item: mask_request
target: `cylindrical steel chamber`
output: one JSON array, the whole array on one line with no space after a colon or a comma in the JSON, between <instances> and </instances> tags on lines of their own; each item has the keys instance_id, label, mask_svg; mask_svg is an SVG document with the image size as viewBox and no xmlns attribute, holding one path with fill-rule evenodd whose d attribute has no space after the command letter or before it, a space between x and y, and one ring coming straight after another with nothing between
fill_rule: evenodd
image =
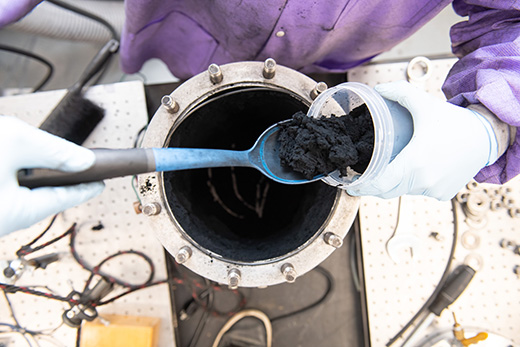
<instances>
[{"instance_id":1,"label":"cylindrical steel chamber","mask_svg":"<svg viewBox=\"0 0 520 347\"><path fill-rule=\"evenodd\" d=\"M214 168L139 175L139 193L155 235L177 261L203 277L232 286L258 287L293 281L319 264L337 248L351 227L359 206L359 199L348 195L343 191L321 182L302 185L285 185L272 181L253 168ZM291 117L297 110L306 112L317 92L317 82L294 70L277 65L270 58L266 63L250 62L233 63L221 66L211 65L209 69L184 83L163 99L163 104L156 112L146 132L142 147L182 147L245 150L251 147L259 135L272 124Z\"/></svg>"}]
</instances>

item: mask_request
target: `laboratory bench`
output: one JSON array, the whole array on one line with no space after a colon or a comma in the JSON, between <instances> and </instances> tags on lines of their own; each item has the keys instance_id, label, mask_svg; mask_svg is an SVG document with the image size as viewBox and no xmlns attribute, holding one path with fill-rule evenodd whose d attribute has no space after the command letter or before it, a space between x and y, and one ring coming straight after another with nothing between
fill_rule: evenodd
<instances>
[{"instance_id":1,"label":"laboratory bench","mask_svg":"<svg viewBox=\"0 0 520 347\"><path fill-rule=\"evenodd\" d=\"M385 346L417 313L446 276L458 265L467 264L477 271L466 289L454 303L421 332L430 337L441 331L452 331L454 312L460 325L503 336L520 345L520 276L516 272L520 263L519 249L514 246L520 243L520 183L517 179L501 187L470 182L453 201L441 202L430 198L406 196L403 200L362 197L357 219L343 243L320 267L298 278L295 282L263 288L239 288L238 292L208 282L175 261L164 249L147 223L147 217L135 209L138 198L134 177L107 179L104 193L90 201L59 214L43 238L32 244L32 248L61 236L57 241L25 257L29 259L47 254L56 254L60 259L36 270L28 263L16 276L15 285L53 297L18 292L0 296L0 322L12 327L18 324L28 331L41 333L23 337L20 331L0 334L0 343L9 346L75 346L78 329L63 323L72 307L71 301L61 300L75 291L81 292L92 271L108 275L127 285L116 285L107 298L127 294L96 309L100 317L121 316L158 318L156 346L188 346L194 335L198 333L198 346L211 346L216 335L232 313L243 308L257 308L273 319L273 346ZM139 142L145 127L159 105L161 96L168 94L179 84L147 85L137 81L92 86L86 95L106 110L105 117L85 143L86 147L129 148ZM407 77L432 94L442 97L441 84L455 59L421 60L416 67L404 62L381 63L361 66L344 75L312 75L315 80L325 80L329 86L348 80L374 85ZM33 125L39 124L66 91L60 90L0 98L0 113L14 115ZM51 222L49 218L27 229L0 238L0 260L16 260L16 251L36 238ZM389 255L388 242L396 233L398 220L402 226L406 224L414 239L413 249L405 242L398 259ZM210 292L214 307L210 312L203 309ZM401 346L412 329L413 324L394 345ZM247 329L258 335L259 326L250 321ZM193 310L189 307L195 297L197 304ZM98 324L109 324L110 317ZM97 267L106 257L113 257L107 261ZM74 225L74 233L66 233ZM94 275L93 284L100 278Z\"/></svg>"}]
</instances>

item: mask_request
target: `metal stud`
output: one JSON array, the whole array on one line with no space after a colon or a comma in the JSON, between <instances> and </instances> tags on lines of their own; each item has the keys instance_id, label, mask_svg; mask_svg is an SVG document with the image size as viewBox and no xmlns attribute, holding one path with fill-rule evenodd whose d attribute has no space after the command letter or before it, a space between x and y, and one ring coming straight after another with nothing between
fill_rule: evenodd
<instances>
[{"instance_id":1,"label":"metal stud","mask_svg":"<svg viewBox=\"0 0 520 347\"><path fill-rule=\"evenodd\" d=\"M172 113L176 113L179 109L179 106L177 102L173 100L173 98L169 95L164 95L161 100L161 104L166 108L168 112Z\"/></svg>"},{"instance_id":2,"label":"metal stud","mask_svg":"<svg viewBox=\"0 0 520 347\"><path fill-rule=\"evenodd\" d=\"M330 232L326 232L323 237L325 242L330 245L336 248L340 248L342 246L343 242L343 241L341 237L335 234Z\"/></svg>"},{"instance_id":3,"label":"metal stud","mask_svg":"<svg viewBox=\"0 0 520 347\"><path fill-rule=\"evenodd\" d=\"M149 203L143 206L142 211L146 216L153 216L159 214L161 210L161 206L159 203L153 202L155 203Z\"/></svg>"},{"instance_id":4,"label":"metal stud","mask_svg":"<svg viewBox=\"0 0 520 347\"><path fill-rule=\"evenodd\" d=\"M272 79L275 75L276 67L276 62L274 59L270 58L267 58L264 63L263 74L264 78L268 79Z\"/></svg>"},{"instance_id":5,"label":"metal stud","mask_svg":"<svg viewBox=\"0 0 520 347\"><path fill-rule=\"evenodd\" d=\"M220 83L223 79L223 75L221 70L219 66L216 64L212 64L208 67L208 71L210 78L211 82L214 84Z\"/></svg>"},{"instance_id":6,"label":"metal stud","mask_svg":"<svg viewBox=\"0 0 520 347\"><path fill-rule=\"evenodd\" d=\"M297 274L292 264L288 263L287 263L282 266L281 271L285 279L288 283L294 283L297 277Z\"/></svg>"},{"instance_id":7,"label":"metal stud","mask_svg":"<svg viewBox=\"0 0 520 347\"><path fill-rule=\"evenodd\" d=\"M328 87L326 83L324 82L318 82L310 93L310 97L314 100L320 94L325 91Z\"/></svg>"},{"instance_id":8,"label":"metal stud","mask_svg":"<svg viewBox=\"0 0 520 347\"><path fill-rule=\"evenodd\" d=\"M181 248L175 257L175 259L178 264L182 264L186 262L191 256L192 255L192 251L190 247L186 246L185 246Z\"/></svg>"},{"instance_id":9,"label":"metal stud","mask_svg":"<svg viewBox=\"0 0 520 347\"><path fill-rule=\"evenodd\" d=\"M235 268L231 269L230 269L228 273L228 285L229 289L234 290L238 288L241 278L241 274L239 270Z\"/></svg>"}]
</instances>

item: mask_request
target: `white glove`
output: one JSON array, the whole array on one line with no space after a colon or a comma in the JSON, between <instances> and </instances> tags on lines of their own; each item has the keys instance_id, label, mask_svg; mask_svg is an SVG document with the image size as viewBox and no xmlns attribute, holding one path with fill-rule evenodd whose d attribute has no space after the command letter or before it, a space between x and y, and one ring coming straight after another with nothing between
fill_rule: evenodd
<instances>
[{"instance_id":1,"label":"white glove","mask_svg":"<svg viewBox=\"0 0 520 347\"><path fill-rule=\"evenodd\" d=\"M20 187L17 180L17 172L24 168L47 168L73 172L87 169L94 163L95 155L90 150L72 143L31 126L14 117L0 116L0 156L1 160L0 171L0 237L16 230L28 227L46 217L62 211L70 207L80 204L101 193L104 187L103 182L98 182L66 187L44 187L31 190L25 187Z\"/></svg>"},{"instance_id":2,"label":"white glove","mask_svg":"<svg viewBox=\"0 0 520 347\"><path fill-rule=\"evenodd\" d=\"M368 184L353 190L347 190L350 195L371 195L383 198L392 198L404 195L423 195L443 200L449 200L485 166L492 164L497 159L498 151L497 139L489 122L477 112L448 103L425 92L404 81L376 85L375 90L385 98L397 102L409 110L413 119L414 132L411 140L378 178Z\"/></svg>"}]
</instances>

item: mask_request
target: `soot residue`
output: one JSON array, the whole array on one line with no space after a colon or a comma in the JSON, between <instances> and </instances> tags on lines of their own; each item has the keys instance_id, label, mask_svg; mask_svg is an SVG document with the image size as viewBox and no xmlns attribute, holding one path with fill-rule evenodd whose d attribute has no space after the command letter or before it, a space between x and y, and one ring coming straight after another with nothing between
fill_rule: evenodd
<instances>
[{"instance_id":1,"label":"soot residue","mask_svg":"<svg viewBox=\"0 0 520 347\"><path fill-rule=\"evenodd\" d=\"M348 115L315 118L309 117L304 112L298 112L294 114L290 121L281 124L281 130L279 135L281 164L303 174L308 180L318 175L328 174L338 169L341 175L347 175L347 166L361 174L368 165L372 156L374 141L374 132L373 123L368 108L364 104L352 110Z\"/></svg>"}]
</instances>

